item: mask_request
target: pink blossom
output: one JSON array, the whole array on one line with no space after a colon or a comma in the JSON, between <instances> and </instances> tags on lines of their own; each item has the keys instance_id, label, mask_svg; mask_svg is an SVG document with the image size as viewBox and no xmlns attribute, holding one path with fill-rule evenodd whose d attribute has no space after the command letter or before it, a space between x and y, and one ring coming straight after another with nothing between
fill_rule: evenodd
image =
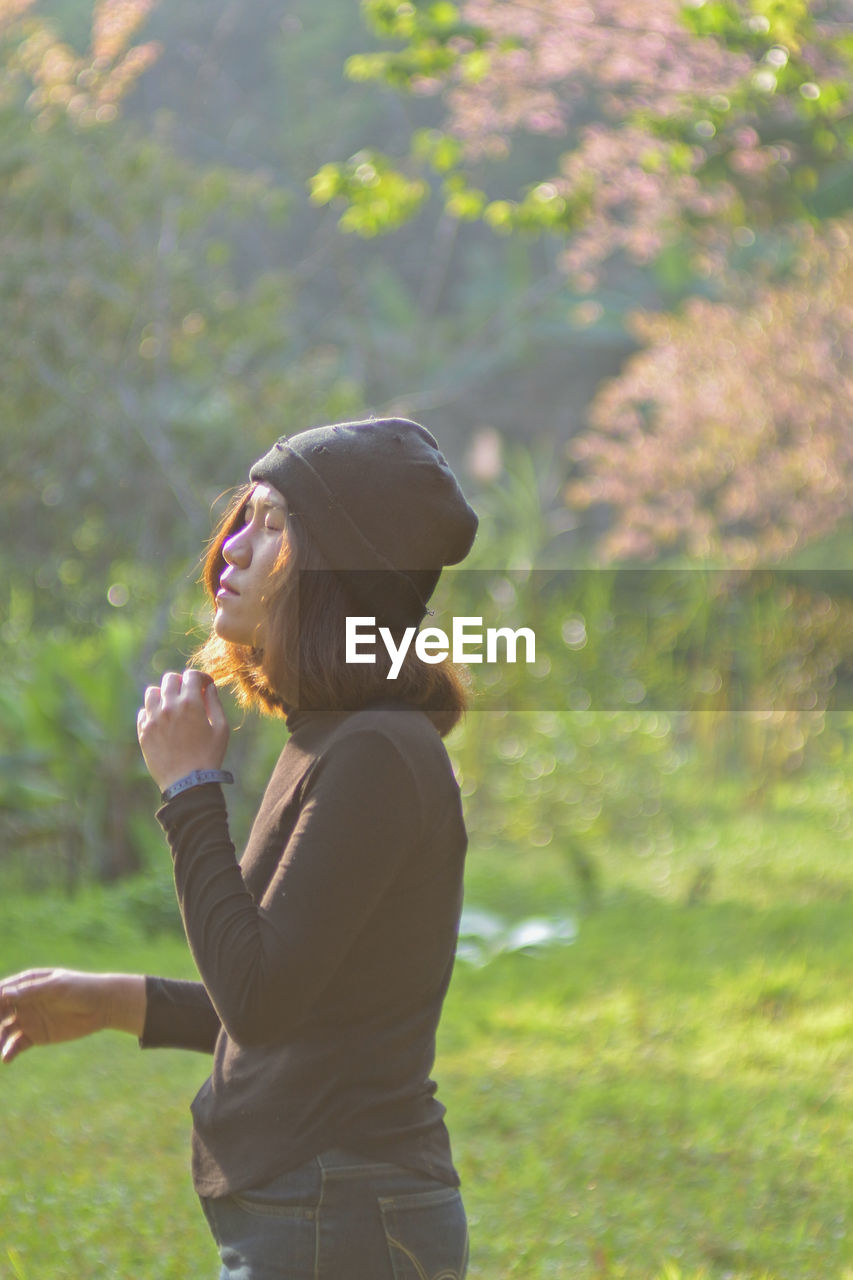
<instances>
[{"instance_id":1,"label":"pink blossom","mask_svg":"<svg viewBox=\"0 0 853 1280\"><path fill-rule=\"evenodd\" d=\"M736 112L721 116L758 68L776 75L761 59L761 51L739 52L710 37L697 37L684 20L683 0L599 0L595 5L565 0L461 0L462 18L490 33L484 46L489 59L484 75L468 81L462 68L450 73L443 89L450 131L463 142L467 161L502 160L525 135L564 137L567 145L556 174L543 173L540 179L554 183L566 199L581 193L591 201L584 226L572 234L561 264L578 289L594 288L608 259L623 257L646 264L685 229L685 213L699 219L690 229L697 273L706 276L719 272L731 245L732 224L773 218L790 175L785 166L800 163L795 99L781 92L764 99L762 109L773 113L774 146L763 147L754 121ZM812 78L850 79L843 58L821 34L835 13L818 5L813 16L817 35L797 51ZM688 151L657 136L655 125L683 118L686 131L694 119L696 100L717 104L718 118ZM732 179L718 178L711 187L706 170L709 160L723 158ZM650 122L639 127L638 111ZM742 207L745 198L750 206L747 220Z\"/></svg>"},{"instance_id":2,"label":"pink blossom","mask_svg":"<svg viewBox=\"0 0 853 1280\"><path fill-rule=\"evenodd\" d=\"M665 548L744 565L776 561L812 540L826 536L849 517L853 492L853 439L848 409L853 397L853 330L849 322L849 299L853 294L853 218L800 232L800 278L784 284L764 285L751 297L738 295L737 282L729 281L730 303L691 299L677 316L637 314L631 325L645 346L599 394L592 406L589 429L573 442L571 451L579 470L566 495L578 507L604 501L613 507L615 521L601 548L609 557L652 557Z\"/></svg>"},{"instance_id":3,"label":"pink blossom","mask_svg":"<svg viewBox=\"0 0 853 1280\"><path fill-rule=\"evenodd\" d=\"M74 121L84 125L103 123L113 120L118 113L117 104L139 77L159 57L160 47L154 42L133 46L132 38L157 0L98 0L93 13L91 48L89 56L82 56L58 39L50 23L44 19L32 20L19 34L14 61L34 85L26 103L47 126L60 113L65 113ZM10 15L20 14L28 6L25 0L0 0L0 30Z\"/></svg>"}]
</instances>

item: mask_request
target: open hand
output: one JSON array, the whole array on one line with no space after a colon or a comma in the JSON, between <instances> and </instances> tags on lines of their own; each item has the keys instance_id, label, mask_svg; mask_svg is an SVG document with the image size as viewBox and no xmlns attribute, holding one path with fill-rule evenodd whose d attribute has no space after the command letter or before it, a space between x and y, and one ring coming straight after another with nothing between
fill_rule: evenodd
<instances>
[{"instance_id":1,"label":"open hand","mask_svg":"<svg viewBox=\"0 0 853 1280\"><path fill-rule=\"evenodd\" d=\"M145 690L144 703L137 716L137 734L148 770L162 791L174 782L196 770L220 768L224 759L230 730L214 684L210 677L200 671L189 669L181 673L166 672L159 686L150 686Z\"/></svg>"}]
</instances>

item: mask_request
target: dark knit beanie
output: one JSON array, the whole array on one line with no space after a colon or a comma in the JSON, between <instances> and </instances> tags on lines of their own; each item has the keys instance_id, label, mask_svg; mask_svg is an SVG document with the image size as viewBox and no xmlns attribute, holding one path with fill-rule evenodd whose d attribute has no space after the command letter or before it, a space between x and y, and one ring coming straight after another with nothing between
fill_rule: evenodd
<instances>
[{"instance_id":1,"label":"dark knit beanie","mask_svg":"<svg viewBox=\"0 0 853 1280\"><path fill-rule=\"evenodd\" d=\"M281 440L251 468L250 480L270 484L285 497L289 510L302 520L313 541L364 613L395 631L421 622L443 566L463 561L473 544L478 522L432 434L415 422L398 418L360 421L311 429Z\"/></svg>"}]
</instances>

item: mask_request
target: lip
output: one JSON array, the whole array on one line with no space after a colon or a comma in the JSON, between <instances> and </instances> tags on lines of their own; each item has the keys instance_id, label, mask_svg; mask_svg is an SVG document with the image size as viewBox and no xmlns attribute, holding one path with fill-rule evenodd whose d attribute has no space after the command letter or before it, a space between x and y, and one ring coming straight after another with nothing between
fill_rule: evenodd
<instances>
[{"instance_id":1,"label":"lip","mask_svg":"<svg viewBox=\"0 0 853 1280\"><path fill-rule=\"evenodd\" d=\"M219 589L216 593L215 599L221 599L238 596L239 594L223 577L220 581Z\"/></svg>"}]
</instances>

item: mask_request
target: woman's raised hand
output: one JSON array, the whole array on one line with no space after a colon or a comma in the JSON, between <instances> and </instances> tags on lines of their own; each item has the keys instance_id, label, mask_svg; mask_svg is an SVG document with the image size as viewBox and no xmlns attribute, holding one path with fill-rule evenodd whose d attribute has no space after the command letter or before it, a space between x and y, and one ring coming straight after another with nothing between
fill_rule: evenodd
<instances>
[{"instance_id":1,"label":"woman's raised hand","mask_svg":"<svg viewBox=\"0 0 853 1280\"><path fill-rule=\"evenodd\" d=\"M59 968L27 970L0 981L0 1061L8 1063L31 1046L59 1043L80 1038L109 1027L141 1035L144 1026L146 1002L144 976L135 975L91 973Z\"/></svg>"},{"instance_id":2,"label":"woman's raised hand","mask_svg":"<svg viewBox=\"0 0 853 1280\"><path fill-rule=\"evenodd\" d=\"M220 768L225 755L230 730L214 684L210 676L190 668L181 674L173 672L166 673L159 686L150 686L145 690L144 703L137 716L137 734L148 770L162 791L174 782L196 770Z\"/></svg>"}]
</instances>

